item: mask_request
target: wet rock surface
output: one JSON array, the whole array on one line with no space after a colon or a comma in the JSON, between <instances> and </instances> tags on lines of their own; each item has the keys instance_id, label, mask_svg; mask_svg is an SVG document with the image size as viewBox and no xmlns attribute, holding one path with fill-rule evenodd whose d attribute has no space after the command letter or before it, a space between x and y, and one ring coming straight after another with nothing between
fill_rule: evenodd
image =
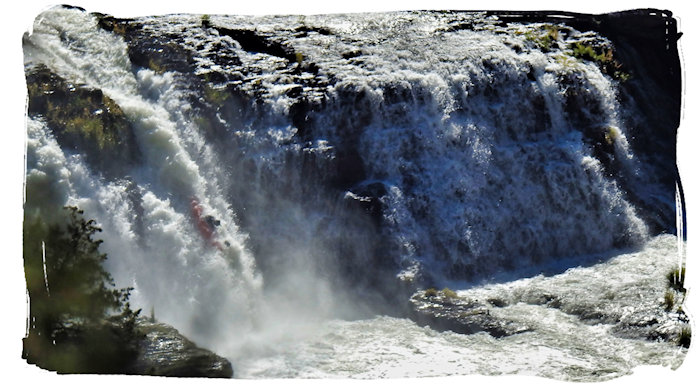
<instances>
[{"instance_id":1,"label":"wet rock surface","mask_svg":"<svg viewBox=\"0 0 700 386\"><path fill-rule=\"evenodd\" d=\"M530 327L524 324L491 315L489 305L472 300L445 293L447 291L440 291L434 294L429 291L420 291L411 298L412 309L410 317L418 324L424 326L426 325L438 331L451 331L464 334L472 334L480 332L485 332L497 338L508 336L529 331Z\"/></svg>"},{"instance_id":2,"label":"wet rock surface","mask_svg":"<svg viewBox=\"0 0 700 386\"><path fill-rule=\"evenodd\" d=\"M385 218L393 215L386 196L356 189L385 176L361 150L364 139L384 121L409 115L407 109L420 110L433 103L429 95L410 82L387 81L378 71L389 61L401 60L405 47L387 45L379 49L378 42L391 43L391 36L365 36L354 31L344 31L341 24L313 18L299 18L286 25L273 18L261 18L259 23L236 17L177 15L155 18L120 19L97 14L99 27L123 37L135 72L147 68L160 74L169 72L191 92L191 110L185 112L212 143L223 143L222 138L231 138L235 148L255 147L246 138L262 135L249 127L291 125L290 135L279 145L285 149L285 165L293 169L300 157L304 168L300 184L305 191L330 190L343 198L348 191L359 198L353 203L383 232L389 232ZM676 70L678 63L674 42L677 37L675 21L667 11L637 10L605 15L534 12L441 12L425 14L445 24L433 31L447 39L459 33L488 31L505 36L530 36L523 41L506 39L516 52L560 53L557 60L592 63L620 84L620 101L626 108L636 103L646 107L648 98L679 101ZM620 153L620 129L600 123L605 111L589 81L574 71L558 78L565 91L564 114L570 125L580 131L587 150L602 166L605 178L616 182L654 233L673 230L675 224L674 197L677 173L666 165L675 165L674 153L677 106L670 102L662 108L673 113L646 118L647 112L655 109L622 109L629 127L627 139L639 157L647 161L642 172L657 179L660 187L652 195L638 182L637 169L626 166L626 154ZM404 165L400 171L402 195L414 196L408 209L422 227L431 228L441 216L427 216L420 191L426 184L415 176L424 174L424 162ZM479 259L478 252L438 236L425 246L439 250L460 250L450 260ZM533 98L533 137L542 133L551 119L544 98ZM499 99L498 87L511 87L510 82L494 87L475 82L469 96ZM448 269L454 279L468 279L482 272L461 260ZM409 132L405 135L416 137L407 142L405 159L417 158L421 135ZM495 75L505 71L501 62L484 59L480 65ZM616 234L611 246L622 247L635 243L634 238ZM671 76L669 84L656 84L657 77L646 76L647 71ZM390 260L399 271L399 256L374 255L374 260ZM370 87L357 85L354 76L376 78ZM256 167L266 182L277 179L276 173ZM470 196L455 188L454 201L465 202ZM522 73L531 82L538 77L532 68ZM248 205L238 205L237 210L245 220ZM549 256L562 251L545 250L535 253ZM386 245L376 250L400 249L400 245ZM649 27L643 32L632 30L634 24ZM420 62L421 57L414 52L411 62ZM363 271L363 265L350 267L350 271ZM247 161L243 151L235 162ZM245 192L233 194L245 202ZM648 59L659 56L647 69ZM668 25L668 34L657 33ZM410 18L410 13L394 16ZM284 119L273 118L280 112Z\"/></svg>"},{"instance_id":3,"label":"wet rock surface","mask_svg":"<svg viewBox=\"0 0 700 386\"><path fill-rule=\"evenodd\" d=\"M196 377L229 378L233 377L233 369L231 363L226 359L217 355L210 351L199 347L182 335L174 328L168 325L141 319L138 326L139 330L144 336L139 345L139 354L133 365L128 369L127 373L149 375L176 377Z\"/></svg>"},{"instance_id":4,"label":"wet rock surface","mask_svg":"<svg viewBox=\"0 0 700 386\"><path fill-rule=\"evenodd\" d=\"M86 160L106 177L115 178L123 176L129 167L139 163L142 155L136 141L132 125L119 106L99 89L93 89L63 78L42 65L27 68L26 79L28 88L28 115L34 117L40 117L44 119L63 148L85 154Z\"/></svg>"}]
</instances>

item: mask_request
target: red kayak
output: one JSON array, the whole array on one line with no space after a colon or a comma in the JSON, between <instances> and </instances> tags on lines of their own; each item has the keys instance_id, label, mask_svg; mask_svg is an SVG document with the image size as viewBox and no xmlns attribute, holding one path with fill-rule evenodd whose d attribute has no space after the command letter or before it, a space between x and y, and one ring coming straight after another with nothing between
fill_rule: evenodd
<instances>
[{"instance_id":1,"label":"red kayak","mask_svg":"<svg viewBox=\"0 0 700 386\"><path fill-rule=\"evenodd\" d=\"M215 226L219 224L219 221L214 219L212 216L203 216L203 209L198 200L194 196L191 200L191 215L201 235L207 243L218 248L219 250L223 250L222 245L214 238Z\"/></svg>"}]
</instances>

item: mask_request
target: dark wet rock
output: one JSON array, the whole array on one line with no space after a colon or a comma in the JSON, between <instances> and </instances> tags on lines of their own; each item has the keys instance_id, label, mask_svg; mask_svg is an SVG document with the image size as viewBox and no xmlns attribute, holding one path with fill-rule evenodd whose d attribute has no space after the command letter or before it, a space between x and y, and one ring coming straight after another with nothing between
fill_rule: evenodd
<instances>
[{"instance_id":1,"label":"dark wet rock","mask_svg":"<svg viewBox=\"0 0 700 386\"><path fill-rule=\"evenodd\" d=\"M682 300L670 306L657 297L665 292L663 288L649 292L640 288L623 285L611 286L606 294L596 294L591 290L581 291L587 295L582 297L562 292L567 285L553 284L545 288L538 285L522 290L515 290L508 293L514 297L508 299L508 303L512 304L521 302L534 305L544 305L576 317L582 322L589 325L607 325L614 336L627 339L642 339L660 341L678 342L682 330L688 327L689 320L682 308ZM681 293L677 291L675 299L682 299Z\"/></svg>"},{"instance_id":2,"label":"dark wet rock","mask_svg":"<svg viewBox=\"0 0 700 386\"><path fill-rule=\"evenodd\" d=\"M85 12L85 9L81 7L77 6L70 5L66 4L62 4L61 7L68 9L74 9L79 10Z\"/></svg>"},{"instance_id":3,"label":"dark wet rock","mask_svg":"<svg viewBox=\"0 0 700 386\"><path fill-rule=\"evenodd\" d=\"M198 347L172 327L162 323L157 323L144 319L139 319L138 329L144 336L139 345L139 354L134 364L126 372L132 374L178 377L195 377L230 378L234 375L231 363L224 358L217 355L210 351Z\"/></svg>"},{"instance_id":4,"label":"dark wet rock","mask_svg":"<svg viewBox=\"0 0 700 386\"><path fill-rule=\"evenodd\" d=\"M317 33L323 35L331 35L332 31L328 28L324 27L317 27L304 25L297 27L294 31L298 33L297 37L302 37L307 36L309 32L312 32Z\"/></svg>"},{"instance_id":5,"label":"dark wet rock","mask_svg":"<svg viewBox=\"0 0 700 386\"><path fill-rule=\"evenodd\" d=\"M99 90L75 83L61 77L43 65L26 69L27 86L29 99L28 112L30 116L43 118L53 133L62 148L85 155L87 162L106 177L115 178L123 176L130 167L140 162L141 156L131 124L117 103Z\"/></svg>"},{"instance_id":6,"label":"dark wet rock","mask_svg":"<svg viewBox=\"0 0 700 386\"><path fill-rule=\"evenodd\" d=\"M449 26L439 29L438 31L443 32L455 32L463 30L473 30L474 28L474 23L470 22L454 22L449 24Z\"/></svg>"},{"instance_id":7,"label":"dark wet rock","mask_svg":"<svg viewBox=\"0 0 700 386\"><path fill-rule=\"evenodd\" d=\"M488 303L496 307L504 307L508 305L508 304L504 299L496 298L490 298L486 300Z\"/></svg>"},{"instance_id":8,"label":"dark wet rock","mask_svg":"<svg viewBox=\"0 0 700 386\"><path fill-rule=\"evenodd\" d=\"M342 57L345 59L349 59L357 57L363 55L362 51L358 50L350 50L352 51L347 51L342 53Z\"/></svg>"},{"instance_id":9,"label":"dark wet rock","mask_svg":"<svg viewBox=\"0 0 700 386\"><path fill-rule=\"evenodd\" d=\"M664 312L660 308L655 310L645 309L641 309L620 318L611 329L612 333L619 337L630 339L644 339L658 341L676 341L677 342L683 328L688 328L689 319L685 313L681 310L673 312Z\"/></svg>"},{"instance_id":10,"label":"dark wet rock","mask_svg":"<svg viewBox=\"0 0 700 386\"><path fill-rule=\"evenodd\" d=\"M127 44L127 53L135 71L139 68L148 68L160 74L170 71L190 74L194 71L195 65L192 53L181 44L173 44L178 41L176 36L158 35L151 34L144 26L144 24L133 19L124 19L98 13L92 13L97 19L97 25L103 29L121 36Z\"/></svg>"},{"instance_id":11,"label":"dark wet rock","mask_svg":"<svg viewBox=\"0 0 700 386\"><path fill-rule=\"evenodd\" d=\"M347 204L361 209L364 213L368 214L378 227L381 223L384 209L384 205L381 199L388 193L386 186L381 182L365 181L352 189L344 196L345 200Z\"/></svg>"},{"instance_id":12,"label":"dark wet rock","mask_svg":"<svg viewBox=\"0 0 700 386\"><path fill-rule=\"evenodd\" d=\"M258 52L286 59L293 63L299 61L297 54L292 48L269 37L263 35L257 31L242 29L232 29L216 26L212 28L217 30L220 35L228 36L237 41L244 50L251 52Z\"/></svg>"},{"instance_id":13,"label":"dark wet rock","mask_svg":"<svg viewBox=\"0 0 700 386\"><path fill-rule=\"evenodd\" d=\"M439 331L451 331L464 334L471 334L481 332L485 332L497 338L530 331L530 327L517 322L500 318L491 314L488 306L482 303L459 297L444 290L433 293L428 291L422 291L414 295L410 300L412 307L410 318L420 325L427 326Z\"/></svg>"},{"instance_id":14,"label":"dark wet rock","mask_svg":"<svg viewBox=\"0 0 700 386\"><path fill-rule=\"evenodd\" d=\"M91 13L96 17L97 21L97 26L107 31L123 36L125 36L127 30L132 30L138 27L128 19L116 18L112 16L100 13Z\"/></svg>"},{"instance_id":15,"label":"dark wet rock","mask_svg":"<svg viewBox=\"0 0 700 386\"><path fill-rule=\"evenodd\" d=\"M145 224L144 226L145 211L143 205L143 192L141 187L128 175L120 184L126 189L126 197L129 202L131 207L134 212L134 232L137 242L140 246L144 246L144 239L142 238L145 233Z\"/></svg>"},{"instance_id":16,"label":"dark wet rock","mask_svg":"<svg viewBox=\"0 0 700 386\"><path fill-rule=\"evenodd\" d=\"M346 189L366 179L366 172L364 162L361 155L357 149L349 146L337 152L335 161L336 171L333 183L338 189Z\"/></svg>"}]
</instances>

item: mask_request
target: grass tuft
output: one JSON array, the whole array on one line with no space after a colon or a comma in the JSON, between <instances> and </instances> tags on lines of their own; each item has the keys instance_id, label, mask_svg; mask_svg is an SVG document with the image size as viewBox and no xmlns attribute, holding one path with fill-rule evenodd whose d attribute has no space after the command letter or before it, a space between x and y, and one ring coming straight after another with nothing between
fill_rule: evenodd
<instances>
[{"instance_id":1,"label":"grass tuft","mask_svg":"<svg viewBox=\"0 0 700 386\"><path fill-rule=\"evenodd\" d=\"M448 298L458 298L458 296L455 291L452 290L446 287L447 288L442 289L441 292L443 295L444 296Z\"/></svg>"},{"instance_id":2,"label":"grass tuft","mask_svg":"<svg viewBox=\"0 0 700 386\"><path fill-rule=\"evenodd\" d=\"M686 348L689 348L691 340L691 334L692 336L691 328L688 326L684 327L682 327L678 335L678 345L682 346Z\"/></svg>"},{"instance_id":3,"label":"grass tuft","mask_svg":"<svg viewBox=\"0 0 700 386\"><path fill-rule=\"evenodd\" d=\"M667 274L667 279L669 287L676 290L681 292L685 292L684 282L685 276L685 266L675 269Z\"/></svg>"},{"instance_id":4,"label":"grass tuft","mask_svg":"<svg viewBox=\"0 0 700 386\"><path fill-rule=\"evenodd\" d=\"M674 291L668 289L664 295L664 304L666 311L671 311L674 305L675 301L675 295Z\"/></svg>"}]
</instances>

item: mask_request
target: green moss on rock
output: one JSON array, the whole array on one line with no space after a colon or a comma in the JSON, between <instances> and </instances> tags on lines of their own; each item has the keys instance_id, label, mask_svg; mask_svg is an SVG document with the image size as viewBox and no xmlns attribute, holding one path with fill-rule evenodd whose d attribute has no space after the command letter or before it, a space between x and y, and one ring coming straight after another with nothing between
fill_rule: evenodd
<instances>
[{"instance_id":1,"label":"green moss on rock","mask_svg":"<svg viewBox=\"0 0 700 386\"><path fill-rule=\"evenodd\" d=\"M73 83L59 76L43 65L27 69L27 87L29 99L28 112L30 116L43 118L61 146L66 149L83 154L91 165L107 176L121 176L127 168L140 160L141 154L136 142L131 124L118 104L99 90Z\"/></svg>"},{"instance_id":2,"label":"green moss on rock","mask_svg":"<svg viewBox=\"0 0 700 386\"><path fill-rule=\"evenodd\" d=\"M623 82L629 80L630 74L623 70L623 66L614 57L614 50L610 47L595 47L591 45L583 44L578 42L573 44L569 47L572 51L572 56L578 59L586 61L591 61L597 64L601 71L615 79Z\"/></svg>"},{"instance_id":3,"label":"green moss on rock","mask_svg":"<svg viewBox=\"0 0 700 386\"><path fill-rule=\"evenodd\" d=\"M524 35L526 40L534 43L537 47L539 49L544 52L548 52L557 45L560 38L559 26L547 24L537 29L525 32Z\"/></svg>"}]
</instances>

